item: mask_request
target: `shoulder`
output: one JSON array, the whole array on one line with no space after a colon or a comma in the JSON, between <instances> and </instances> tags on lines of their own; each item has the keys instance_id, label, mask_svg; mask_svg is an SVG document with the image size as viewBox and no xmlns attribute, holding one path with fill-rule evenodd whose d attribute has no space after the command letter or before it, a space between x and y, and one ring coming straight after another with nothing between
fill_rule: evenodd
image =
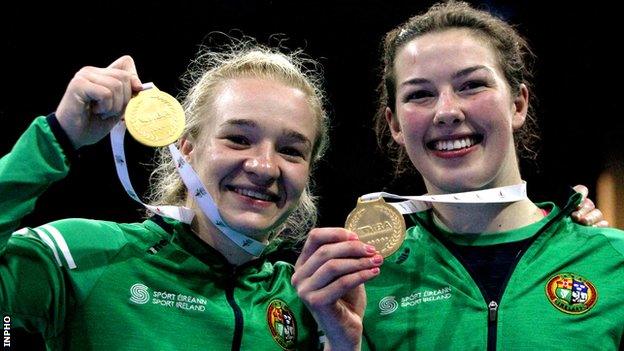
<instances>
[{"instance_id":1,"label":"shoulder","mask_svg":"<svg viewBox=\"0 0 624 351\"><path fill-rule=\"evenodd\" d=\"M122 245L126 242L124 231L120 225L115 222L96 220L77 218L72 218L51 222L46 224L32 229L38 234L46 235L48 238L70 244L74 247L96 247L100 246L109 247L114 247Z\"/></svg>"},{"instance_id":2,"label":"shoulder","mask_svg":"<svg viewBox=\"0 0 624 351\"><path fill-rule=\"evenodd\" d=\"M608 228L586 226L573 222L569 217L564 220L565 225L562 227L565 234L573 234L575 240L578 240L585 246L595 247L590 243L594 243L597 245L606 246L616 252L620 257L624 258L624 231L620 230L621 229L606 227Z\"/></svg>"},{"instance_id":3,"label":"shoulder","mask_svg":"<svg viewBox=\"0 0 624 351\"><path fill-rule=\"evenodd\" d=\"M132 223L128 224L88 219L72 218L52 222L33 228L24 228L15 232L11 238L12 246L22 250L42 249L51 253L59 266L64 266L70 269L76 268L79 262L89 262L98 257L107 261L128 245L144 240L149 232L142 223Z\"/></svg>"}]
</instances>

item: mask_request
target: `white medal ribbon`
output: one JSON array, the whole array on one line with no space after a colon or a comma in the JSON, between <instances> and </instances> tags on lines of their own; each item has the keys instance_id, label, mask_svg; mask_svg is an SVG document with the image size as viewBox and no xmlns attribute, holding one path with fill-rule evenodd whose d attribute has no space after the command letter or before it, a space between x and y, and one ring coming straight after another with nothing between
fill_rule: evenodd
<instances>
[{"instance_id":1,"label":"white medal ribbon","mask_svg":"<svg viewBox=\"0 0 624 351\"><path fill-rule=\"evenodd\" d=\"M195 199L199 207L209 220L224 234L238 246L250 254L256 257L260 256L266 245L231 228L222 218L211 196L191 166L185 160L176 146L172 142L168 147L176 166L178 172L189 192ZM122 119L111 131L110 136L117 174L125 190L131 198L145 207L152 212L162 216L174 219L190 225L194 217L194 212L190 208L179 206L154 206L143 203L134 190L129 178L124 148L124 139L126 128L125 123ZM145 83L142 88L147 89L155 86L151 83Z\"/></svg>"},{"instance_id":2,"label":"white medal ribbon","mask_svg":"<svg viewBox=\"0 0 624 351\"><path fill-rule=\"evenodd\" d=\"M364 201L374 200L380 198L388 198L408 201L389 203L387 204L395 208L403 215L428 210L433 202L446 203L502 203L515 202L528 199L526 189L526 181L521 183L513 185L482 190L458 193L434 195L410 196L402 196L384 192L378 192L366 194L359 198Z\"/></svg>"},{"instance_id":3,"label":"white medal ribbon","mask_svg":"<svg viewBox=\"0 0 624 351\"><path fill-rule=\"evenodd\" d=\"M185 207L171 206L154 206L143 203L138 196L133 187L129 178L124 147L124 139L126 128L125 121L121 121L113 127L110 133L111 142L116 169L118 177L127 193L131 198L156 214L178 220L184 223L190 224L194 216L194 212L190 209Z\"/></svg>"}]
</instances>

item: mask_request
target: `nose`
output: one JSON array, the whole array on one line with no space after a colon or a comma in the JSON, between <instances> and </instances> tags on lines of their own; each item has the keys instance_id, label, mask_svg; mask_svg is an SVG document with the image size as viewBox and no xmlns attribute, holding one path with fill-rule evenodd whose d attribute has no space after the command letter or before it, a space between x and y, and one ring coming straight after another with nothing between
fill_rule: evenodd
<instances>
[{"instance_id":1,"label":"nose","mask_svg":"<svg viewBox=\"0 0 624 351\"><path fill-rule=\"evenodd\" d=\"M258 145L258 147L249 151L252 151L245 160L243 166L244 171L252 175L253 179L265 185L277 179L280 175L280 170L277 161L277 154L273 147L269 145Z\"/></svg>"},{"instance_id":2,"label":"nose","mask_svg":"<svg viewBox=\"0 0 624 351\"><path fill-rule=\"evenodd\" d=\"M452 91L445 91L441 93L437 102L433 123L436 125L447 126L460 124L465 118L459 103L458 98Z\"/></svg>"}]
</instances>

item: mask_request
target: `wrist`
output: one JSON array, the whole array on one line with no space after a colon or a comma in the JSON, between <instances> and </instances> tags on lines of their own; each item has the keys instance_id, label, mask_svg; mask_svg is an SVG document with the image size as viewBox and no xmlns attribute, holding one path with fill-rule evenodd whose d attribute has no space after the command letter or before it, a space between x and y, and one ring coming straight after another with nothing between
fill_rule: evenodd
<instances>
[{"instance_id":1,"label":"wrist","mask_svg":"<svg viewBox=\"0 0 624 351\"><path fill-rule=\"evenodd\" d=\"M54 136L64 152L68 159L72 160L78 157L78 147L73 143L65 130L59 121L55 113L51 113L46 116L46 120Z\"/></svg>"},{"instance_id":2,"label":"wrist","mask_svg":"<svg viewBox=\"0 0 624 351\"><path fill-rule=\"evenodd\" d=\"M362 332L351 334L353 333L342 333L331 335L331 333L328 335L323 335L323 331L318 331L321 333L319 338L324 350L327 351L331 350L334 351L344 351L361 350L361 341Z\"/></svg>"},{"instance_id":3,"label":"wrist","mask_svg":"<svg viewBox=\"0 0 624 351\"><path fill-rule=\"evenodd\" d=\"M361 350L361 342L356 345L349 346L345 345L335 346L337 347L332 347L329 342L325 342L323 350L326 351L357 351Z\"/></svg>"}]
</instances>

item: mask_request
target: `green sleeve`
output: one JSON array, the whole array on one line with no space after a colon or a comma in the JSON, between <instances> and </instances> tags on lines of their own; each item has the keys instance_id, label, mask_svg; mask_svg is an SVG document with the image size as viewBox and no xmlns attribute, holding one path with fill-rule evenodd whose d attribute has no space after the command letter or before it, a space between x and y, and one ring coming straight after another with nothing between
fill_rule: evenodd
<instances>
[{"instance_id":1,"label":"green sleeve","mask_svg":"<svg viewBox=\"0 0 624 351\"><path fill-rule=\"evenodd\" d=\"M32 211L38 198L52 183L65 177L69 169L69 163L46 121L45 117L41 116L35 119L26 131L19 139L9 154L0 159L0 250L4 247L11 233L19 227L21 219Z\"/></svg>"},{"instance_id":2,"label":"green sleeve","mask_svg":"<svg viewBox=\"0 0 624 351\"><path fill-rule=\"evenodd\" d=\"M51 259L49 235L38 229L23 229L14 233L0 254L0 312L11 317L12 327L20 327L30 332L40 332L46 340L54 339L61 334L68 308L74 304L65 276L66 272L56 259ZM58 249L54 255L58 257Z\"/></svg>"},{"instance_id":3,"label":"green sleeve","mask_svg":"<svg viewBox=\"0 0 624 351\"><path fill-rule=\"evenodd\" d=\"M29 331L42 333L48 344L54 344L56 338L60 340L63 334L67 316L79 305L87 299L95 285L117 255L128 242L124 232L117 223L83 219L64 219L33 228L24 228L14 232L0 254L0 310L11 317L14 326L24 328Z\"/></svg>"},{"instance_id":4,"label":"green sleeve","mask_svg":"<svg viewBox=\"0 0 624 351\"><path fill-rule=\"evenodd\" d=\"M31 230L21 230L12 236L16 239L10 241L11 233L17 229L22 218L32 211L38 198L52 183L61 179L67 174L69 167L67 160L44 117L42 116L35 119L8 154L0 159L0 311L12 316L15 327L21 326L31 331L37 330L46 335L55 334L49 327L57 324L53 320L64 319L64 310L68 305L61 271L54 259L50 259L51 250L38 236L36 232ZM22 250L18 247L25 241L29 242L29 250ZM59 306L51 314L50 306ZM54 290L54 294L49 293Z\"/></svg>"}]
</instances>

